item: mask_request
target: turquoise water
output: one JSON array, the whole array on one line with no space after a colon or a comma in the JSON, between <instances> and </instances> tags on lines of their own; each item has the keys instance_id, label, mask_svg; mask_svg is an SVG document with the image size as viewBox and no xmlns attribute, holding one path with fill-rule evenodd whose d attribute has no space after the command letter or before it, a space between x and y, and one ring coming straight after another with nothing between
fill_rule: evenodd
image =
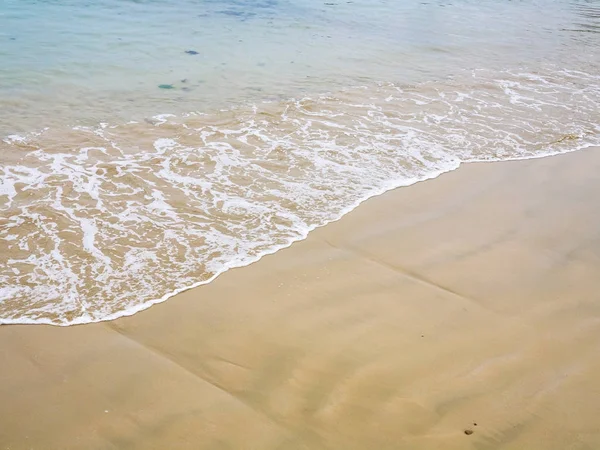
<instances>
[{"instance_id":1,"label":"turquoise water","mask_svg":"<svg viewBox=\"0 0 600 450\"><path fill-rule=\"evenodd\" d=\"M600 3L593 1L492 0L422 1L144 0L0 0L0 323L78 324L110 319L136 313L183 290L207 283L228 269L246 265L306 237L310 231L342 216L370 197L454 170L464 163L541 157L600 145Z\"/></svg>"},{"instance_id":2,"label":"turquoise water","mask_svg":"<svg viewBox=\"0 0 600 450\"><path fill-rule=\"evenodd\" d=\"M597 13L596 2L544 1L460 1L371 0L367 1L265 0L149 0L145 1L121 0L0 0L0 135L31 130L67 122L72 124L125 121L156 114L200 111L252 101L290 97L376 81L407 83L440 78L466 68L502 69L551 63L566 67L583 68L598 61ZM158 85L173 85L173 89L161 90Z\"/></svg>"}]
</instances>

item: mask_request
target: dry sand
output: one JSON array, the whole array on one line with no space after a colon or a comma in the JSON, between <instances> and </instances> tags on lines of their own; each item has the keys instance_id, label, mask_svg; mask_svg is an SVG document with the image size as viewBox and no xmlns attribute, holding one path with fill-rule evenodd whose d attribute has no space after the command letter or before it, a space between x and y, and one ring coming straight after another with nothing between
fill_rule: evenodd
<instances>
[{"instance_id":1,"label":"dry sand","mask_svg":"<svg viewBox=\"0 0 600 450\"><path fill-rule=\"evenodd\" d=\"M308 239L250 266L228 272L212 284L185 293L133 317L106 323L66 328L43 326L0 326L0 449L315 449L600 449L600 149L591 150L539 160L469 165L437 179L394 191L369 201L338 222L313 232Z\"/></svg>"}]
</instances>

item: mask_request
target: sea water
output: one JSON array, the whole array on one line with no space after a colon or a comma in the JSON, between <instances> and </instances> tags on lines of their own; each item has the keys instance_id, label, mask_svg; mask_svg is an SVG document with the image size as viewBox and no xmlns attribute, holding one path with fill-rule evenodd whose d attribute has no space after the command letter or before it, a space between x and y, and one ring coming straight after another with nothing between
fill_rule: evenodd
<instances>
[{"instance_id":1,"label":"sea water","mask_svg":"<svg viewBox=\"0 0 600 450\"><path fill-rule=\"evenodd\" d=\"M229 268L243 266L303 238L313 229L341 217L369 197L456 169L463 162L541 157L600 144L600 3L594 1L378 0L361 1L267 0L0 0L0 323L46 323L66 325L104 320L135 313L190 287L207 283Z\"/></svg>"}]
</instances>

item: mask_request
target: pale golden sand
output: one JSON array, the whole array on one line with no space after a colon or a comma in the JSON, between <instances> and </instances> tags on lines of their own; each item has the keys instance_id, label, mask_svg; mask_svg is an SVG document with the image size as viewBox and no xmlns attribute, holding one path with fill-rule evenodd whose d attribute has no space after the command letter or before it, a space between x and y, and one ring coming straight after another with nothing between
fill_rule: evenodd
<instances>
[{"instance_id":1,"label":"pale golden sand","mask_svg":"<svg viewBox=\"0 0 600 450\"><path fill-rule=\"evenodd\" d=\"M133 317L108 323L66 328L39 326L0 326L0 449L110 449L114 448L265 449L600 449L600 150L595 149L541 160L469 165L445 176L372 199L340 221L312 233L308 239L246 268L230 271L211 284L188 292Z\"/></svg>"}]
</instances>

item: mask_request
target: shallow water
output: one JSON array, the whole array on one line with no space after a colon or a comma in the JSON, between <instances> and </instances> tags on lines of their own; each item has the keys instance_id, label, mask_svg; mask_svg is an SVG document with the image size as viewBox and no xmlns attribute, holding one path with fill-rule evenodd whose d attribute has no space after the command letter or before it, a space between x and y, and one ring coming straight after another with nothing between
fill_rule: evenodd
<instances>
[{"instance_id":1,"label":"shallow water","mask_svg":"<svg viewBox=\"0 0 600 450\"><path fill-rule=\"evenodd\" d=\"M398 1L373 0L369 2L261 1L22 1L0 0L0 175L0 323L51 323L63 325L108 319L136 312L185 288L207 282L230 267L244 265L304 237L311 229L336 219L370 196L457 168L462 162L538 157L600 144L600 4L596 2Z\"/></svg>"}]
</instances>

